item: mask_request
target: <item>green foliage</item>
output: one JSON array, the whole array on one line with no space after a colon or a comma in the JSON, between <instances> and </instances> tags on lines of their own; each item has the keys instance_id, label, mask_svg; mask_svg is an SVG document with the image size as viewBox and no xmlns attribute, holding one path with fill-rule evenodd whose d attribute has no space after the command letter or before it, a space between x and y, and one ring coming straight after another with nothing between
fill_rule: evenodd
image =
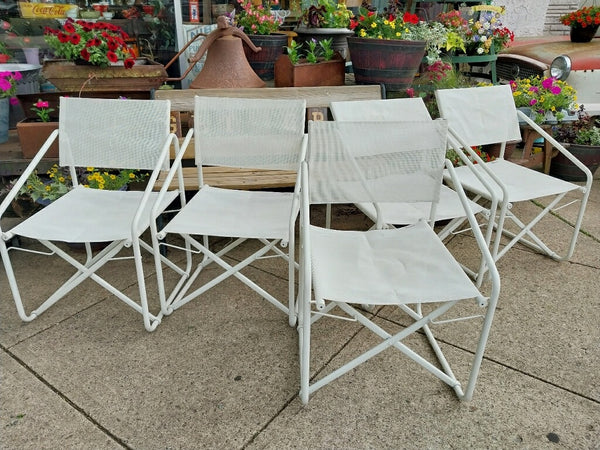
<instances>
[{"instance_id":1,"label":"green foliage","mask_svg":"<svg viewBox=\"0 0 600 450\"><path fill-rule=\"evenodd\" d=\"M288 55L291 63L295 65L302 62L307 62L313 64L315 64L321 61L329 61L334 57L335 53L332 47L332 38L317 41L314 39L308 41L304 44L299 44L294 39L286 49ZM307 50L303 53L303 48L306 45Z\"/></svg>"}]
</instances>

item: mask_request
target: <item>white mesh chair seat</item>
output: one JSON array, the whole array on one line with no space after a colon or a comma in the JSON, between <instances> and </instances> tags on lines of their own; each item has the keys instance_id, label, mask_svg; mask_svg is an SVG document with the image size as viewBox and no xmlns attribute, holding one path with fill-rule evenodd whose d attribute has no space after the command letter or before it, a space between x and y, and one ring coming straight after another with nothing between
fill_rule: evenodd
<instances>
[{"instance_id":1,"label":"white mesh chair seat","mask_svg":"<svg viewBox=\"0 0 600 450\"><path fill-rule=\"evenodd\" d=\"M485 164L489 169L501 180L512 202L518 202L578 190L579 186L557 178L548 176L541 172L535 171L523 166L502 159L498 159ZM469 191L485 196L489 195L487 190L473 172L464 167L458 167L456 171L463 186ZM496 184L486 171L481 170L480 174L488 180L498 198L502 198L503 194L502 188Z\"/></svg>"},{"instance_id":2,"label":"white mesh chair seat","mask_svg":"<svg viewBox=\"0 0 600 450\"><path fill-rule=\"evenodd\" d=\"M55 140L59 140L59 164L68 168L75 187L60 198L9 230L0 230L0 252L18 314L23 321L33 320L88 279L92 280L142 315L145 328L151 332L161 323L163 306L154 313L150 312L142 260L142 249L152 253L153 246L143 241L141 235L150 228L152 240L156 240L156 219L178 197L183 198L182 182L178 184L179 189L167 192L165 187L161 193L153 192L154 183L161 171L169 169L169 158L171 146L179 152L179 142L174 134L170 134L170 101L104 99L60 97L59 129L48 138L0 206L0 216L4 213ZM59 288L30 313L25 312L18 280L20 276L14 272L11 256L13 252L28 252L48 256L60 257L73 266L74 273L65 275L65 280ZM139 170L150 173L145 191L111 191L86 188L78 184L78 169L87 167L103 168L107 171L125 169ZM132 260L131 282L137 282L137 294L126 294L98 274L99 270L115 258ZM34 239L50 251L44 253L24 247L7 247L6 242L18 236ZM82 262L57 245L58 242L84 244L87 258ZM94 254L91 243L107 242L104 249ZM36 267L30 267L29 277L33 276Z\"/></svg>"},{"instance_id":3,"label":"white mesh chair seat","mask_svg":"<svg viewBox=\"0 0 600 450\"><path fill-rule=\"evenodd\" d=\"M430 227L422 221L399 229L360 231L340 231L311 226L310 232L313 269L313 284L316 298L353 303L363 303L367 298L371 304L378 305L423 303L458 300L477 297L481 294ZM432 283L432 273L435 273L436 282Z\"/></svg>"},{"instance_id":4,"label":"white mesh chair seat","mask_svg":"<svg viewBox=\"0 0 600 450\"><path fill-rule=\"evenodd\" d=\"M432 217L439 201L444 164L457 184L453 168L445 158L447 131L446 121L426 121L417 122L309 122L309 148L306 162L301 165L301 262L298 308L298 328L300 340L300 396L303 403L307 403L311 394L340 377L384 350L395 348L452 388L460 399L469 400L472 396L482 359L499 293L499 277L487 244L479 228L466 196L459 183L456 192L485 263L489 267L490 290L489 298L466 273L425 220L400 228L343 231L329 228L321 228L310 224L311 204L348 203L372 203L380 207L382 202L429 205L428 217ZM311 379L310 366L311 328L330 318L353 319L382 339L380 343L334 369ZM431 329L457 303L465 300L474 301L486 309L467 384L464 389L451 369ZM374 305L395 306L414 321L400 332L390 333L353 305L370 306ZM434 363L405 344L405 337L422 330L437 359ZM423 313L422 304L427 304L427 313ZM386 225L377 219L376 224Z\"/></svg>"},{"instance_id":5,"label":"white mesh chair seat","mask_svg":"<svg viewBox=\"0 0 600 450\"><path fill-rule=\"evenodd\" d=\"M133 238L131 224L143 197L144 191L121 191L90 189L79 186L13 228L11 232L17 235L31 238L67 242L107 242L117 240L126 240L130 242ZM137 235L149 227L151 207L158 193L151 193L149 200L142 211ZM159 209L164 210L178 195L178 191L171 191L163 199ZM78 214L71 214L75 209Z\"/></svg>"},{"instance_id":6,"label":"white mesh chair seat","mask_svg":"<svg viewBox=\"0 0 600 450\"><path fill-rule=\"evenodd\" d=\"M295 292L295 277L296 263L294 259L295 223L299 208L298 185L293 192L247 191L216 188L203 184L201 167L205 165L227 167L279 170L297 170L305 152L305 100L281 100L203 97L197 96L195 100L194 127L195 156L199 179L199 190L161 231L158 236L164 240L171 234L180 235L185 240L186 267L172 267L180 276L180 280L169 294L161 287L160 294L165 314L171 313L232 275L287 315L291 325L296 323ZM288 264L288 297L286 302L282 302L245 275L241 271L260 258L273 256L285 258ZM223 258L247 239L255 239L262 243L262 247L233 266ZM205 267L214 263L224 270L200 286L196 281ZM209 246L208 236L232 238L231 242L215 253ZM193 261L192 252L201 253L201 262ZM162 267L157 257L157 272L161 271Z\"/></svg>"},{"instance_id":7,"label":"white mesh chair seat","mask_svg":"<svg viewBox=\"0 0 600 450\"><path fill-rule=\"evenodd\" d=\"M289 223L292 212L293 193L245 191L217 188L205 185L187 204L185 208L162 230L166 233L195 234L226 237L277 239L288 241L290 230Z\"/></svg>"},{"instance_id":8,"label":"white mesh chair seat","mask_svg":"<svg viewBox=\"0 0 600 450\"><path fill-rule=\"evenodd\" d=\"M496 261L516 244L520 243L529 247L556 260L570 259L574 251L590 191L592 180L592 173L566 149L538 125L528 117L516 110L510 85L438 90L436 96L441 116L448 120L450 133L468 151L474 146L499 143L504 145L508 142L521 139L519 124L520 119L536 131L558 151L574 162L586 177L586 181L583 186L560 180L535 170L523 167L502 158L488 163L479 160L480 169L488 168L485 179L493 179L495 186L491 189L497 193L500 200L499 211L495 225L497 231L492 248L492 254ZM568 248L560 255L545 244L542 237L534 231L534 226L554 209L560 208L565 195L572 192L577 192L581 201L575 224L568 242ZM551 197L546 206L531 220L522 220L513 213L510 207L512 203L540 199L544 197ZM489 198L489 194L480 185L467 170L459 169L457 175L465 189L477 193L483 198ZM518 229L516 233L508 230L504 224L508 218ZM508 236L509 240L500 251L500 242L503 235Z\"/></svg>"}]
</instances>

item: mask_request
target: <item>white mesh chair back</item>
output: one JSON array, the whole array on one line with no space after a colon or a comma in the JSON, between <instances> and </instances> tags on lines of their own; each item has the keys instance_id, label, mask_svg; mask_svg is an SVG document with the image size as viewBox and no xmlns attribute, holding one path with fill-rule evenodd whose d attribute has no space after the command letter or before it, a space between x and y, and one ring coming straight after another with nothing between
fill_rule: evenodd
<instances>
[{"instance_id":1,"label":"white mesh chair back","mask_svg":"<svg viewBox=\"0 0 600 450\"><path fill-rule=\"evenodd\" d=\"M306 102L302 100L277 100L234 98L216 98L196 96L194 115L194 136L196 147L196 165L212 165L245 168L292 170L297 170L299 162L299 150L304 135Z\"/></svg>"},{"instance_id":2,"label":"white mesh chair back","mask_svg":"<svg viewBox=\"0 0 600 450\"><path fill-rule=\"evenodd\" d=\"M97 167L152 170L156 167L165 141L169 133L170 102L166 100L130 100L116 99L112 100L87 98L61 97L59 117L59 157L61 166ZM136 126L141 120L147 125L145 134L136 133ZM140 105L143 101L145 115L140 118ZM164 169L168 169L168 161L165 161Z\"/></svg>"},{"instance_id":3,"label":"white mesh chair back","mask_svg":"<svg viewBox=\"0 0 600 450\"><path fill-rule=\"evenodd\" d=\"M509 85L436 90L437 103L441 116L448 121L449 128L453 130L470 145L474 146L505 142L512 140L520 140L521 136L516 109L513 98L511 89Z\"/></svg>"},{"instance_id":4,"label":"white mesh chair back","mask_svg":"<svg viewBox=\"0 0 600 450\"><path fill-rule=\"evenodd\" d=\"M308 161L310 173L310 203L397 202L428 202L437 203L441 186L446 147L447 123L442 120L423 122L309 122L309 146Z\"/></svg>"},{"instance_id":5,"label":"white mesh chair back","mask_svg":"<svg viewBox=\"0 0 600 450\"><path fill-rule=\"evenodd\" d=\"M336 121L420 121L431 120L431 117L421 97L416 98L405 98L399 99L377 100L351 101L331 102L330 106L333 116Z\"/></svg>"}]
</instances>

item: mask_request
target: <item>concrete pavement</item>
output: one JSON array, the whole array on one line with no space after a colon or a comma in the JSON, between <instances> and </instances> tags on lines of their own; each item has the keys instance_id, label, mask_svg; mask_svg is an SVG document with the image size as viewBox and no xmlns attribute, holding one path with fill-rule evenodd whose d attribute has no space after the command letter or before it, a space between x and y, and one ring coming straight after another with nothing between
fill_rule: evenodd
<instances>
[{"instance_id":1,"label":"concrete pavement","mask_svg":"<svg viewBox=\"0 0 600 450\"><path fill-rule=\"evenodd\" d=\"M503 289L473 401L461 404L449 388L397 352L388 350L315 393L306 407L299 402L297 332L288 326L285 316L235 279L227 280L165 319L154 333L145 332L139 315L90 281L32 322L23 324L17 315L4 272L0 269L0 449L46 449L347 448L541 448L600 449L600 177L597 173L574 258L569 262L555 262L521 247L514 248L498 263ZM322 320L314 326L312 371L316 375L375 340L355 323ZM480 324L470 321L440 327L439 335L459 374L467 370L474 343L472 337ZM14 253L17 269L38 268L25 282L33 298L43 295L66 270L63 264L49 264L43 257ZM254 264L250 273L275 293L286 295L286 266L269 259ZM559 212L564 221L554 217L543 220L541 231L557 244L564 240L575 207L567 207ZM126 290L135 289L133 274L125 260L104 269L104 275ZM400 327L408 322L397 310L386 307L378 311L376 320ZM448 246L458 255L467 255L474 242L467 236L455 236ZM353 208L337 208L335 220L363 220ZM154 284L153 263L146 261L149 288ZM517 207L528 216L539 206L530 204ZM409 341L418 350L426 347L418 336ZM238 250L239 259L252 243ZM151 299L156 306L157 295L152 290Z\"/></svg>"}]
</instances>

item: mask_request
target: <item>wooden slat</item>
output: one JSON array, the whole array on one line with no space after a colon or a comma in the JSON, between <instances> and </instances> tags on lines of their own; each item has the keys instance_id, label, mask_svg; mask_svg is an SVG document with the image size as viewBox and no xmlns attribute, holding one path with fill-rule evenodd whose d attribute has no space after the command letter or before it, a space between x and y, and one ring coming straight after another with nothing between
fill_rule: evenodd
<instances>
[{"instance_id":1,"label":"wooden slat","mask_svg":"<svg viewBox=\"0 0 600 450\"><path fill-rule=\"evenodd\" d=\"M205 184L217 187L233 189L253 190L292 187L295 185L297 175L295 171L232 168L218 167L203 167L203 175ZM185 167L183 170L185 190L198 190L198 180L196 167ZM162 172L155 186L156 190L160 189L166 176L166 172ZM176 180L171 184L171 188L176 188L177 184Z\"/></svg>"},{"instance_id":2,"label":"wooden slat","mask_svg":"<svg viewBox=\"0 0 600 450\"><path fill-rule=\"evenodd\" d=\"M286 99L306 99L307 108L318 107L328 107L332 101L363 100L381 99L381 88L377 85L349 85L345 86L309 87L262 88L208 89L162 90L155 90L155 99L167 99L171 101L171 111L194 111L194 96L245 98Z\"/></svg>"}]
</instances>

